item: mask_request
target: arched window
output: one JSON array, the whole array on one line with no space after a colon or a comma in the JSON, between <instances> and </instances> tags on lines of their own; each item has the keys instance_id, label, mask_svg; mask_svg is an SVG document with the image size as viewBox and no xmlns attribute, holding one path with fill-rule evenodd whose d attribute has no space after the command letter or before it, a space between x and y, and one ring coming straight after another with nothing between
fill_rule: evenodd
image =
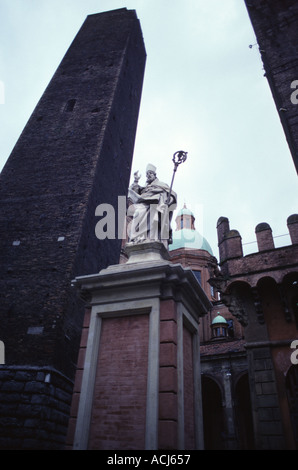
<instances>
[{"instance_id":1,"label":"arched window","mask_svg":"<svg viewBox=\"0 0 298 470\"><path fill-rule=\"evenodd\" d=\"M76 103L76 99L72 99L68 100L68 101L65 106L65 112L72 112L74 108Z\"/></svg>"},{"instance_id":2,"label":"arched window","mask_svg":"<svg viewBox=\"0 0 298 470\"><path fill-rule=\"evenodd\" d=\"M228 329L228 335L230 338L234 338L234 324L233 319L227 319Z\"/></svg>"}]
</instances>

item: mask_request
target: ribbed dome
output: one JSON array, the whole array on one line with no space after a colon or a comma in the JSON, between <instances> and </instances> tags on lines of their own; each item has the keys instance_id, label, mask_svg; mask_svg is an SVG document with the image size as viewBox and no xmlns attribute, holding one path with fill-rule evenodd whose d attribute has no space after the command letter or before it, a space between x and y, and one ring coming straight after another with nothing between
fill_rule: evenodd
<instances>
[{"instance_id":1,"label":"ribbed dome","mask_svg":"<svg viewBox=\"0 0 298 470\"><path fill-rule=\"evenodd\" d=\"M208 242L198 231L186 228L182 228L184 229L178 230L173 232L173 243L169 246L169 250L172 251L181 248L187 248L205 250L209 252L213 257L213 253L211 247Z\"/></svg>"},{"instance_id":2,"label":"ribbed dome","mask_svg":"<svg viewBox=\"0 0 298 470\"><path fill-rule=\"evenodd\" d=\"M222 316L218 314L213 320L211 324L213 325L218 324L227 324L227 323L226 319Z\"/></svg>"}]
</instances>

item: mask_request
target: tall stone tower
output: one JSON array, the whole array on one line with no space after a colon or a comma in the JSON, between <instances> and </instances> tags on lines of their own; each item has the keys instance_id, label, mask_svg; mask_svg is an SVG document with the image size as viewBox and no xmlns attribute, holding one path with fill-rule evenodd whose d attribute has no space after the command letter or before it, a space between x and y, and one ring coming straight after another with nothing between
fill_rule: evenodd
<instances>
[{"instance_id":1,"label":"tall stone tower","mask_svg":"<svg viewBox=\"0 0 298 470\"><path fill-rule=\"evenodd\" d=\"M298 132L297 128L298 114L298 36L297 32L298 26L298 5L296 0L264 0L261 2L257 0L245 0L246 5L251 22L255 32L261 55L264 66L265 74L268 81L292 156L297 173L298 171Z\"/></svg>"},{"instance_id":2,"label":"tall stone tower","mask_svg":"<svg viewBox=\"0 0 298 470\"><path fill-rule=\"evenodd\" d=\"M95 233L96 219L95 208L103 202L117 207L118 196L127 194L142 87L146 55L140 26L135 10L123 9L91 15L87 17L36 107L14 148L1 174L0 255L1 317L0 340L5 344L5 364L0 366L0 447L5 448L55 448L63 443L80 338L84 311L71 287L71 280L77 276L94 273L118 261L122 241L117 239L98 240Z\"/></svg>"}]
</instances>

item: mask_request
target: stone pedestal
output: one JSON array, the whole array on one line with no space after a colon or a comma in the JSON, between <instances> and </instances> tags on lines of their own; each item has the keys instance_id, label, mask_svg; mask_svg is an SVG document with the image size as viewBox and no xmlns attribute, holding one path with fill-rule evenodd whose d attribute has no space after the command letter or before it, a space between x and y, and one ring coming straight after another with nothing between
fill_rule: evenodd
<instances>
[{"instance_id":1,"label":"stone pedestal","mask_svg":"<svg viewBox=\"0 0 298 470\"><path fill-rule=\"evenodd\" d=\"M83 333L68 438L69 447L75 449L137 450L178 449L203 449L199 337L199 318L212 307L192 272L178 264L171 264L168 260L168 253L163 244L154 242L127 246L128 263L111 266L97 274L75 278L74 285L91 306Z\"/></svg>"}]
</instances>

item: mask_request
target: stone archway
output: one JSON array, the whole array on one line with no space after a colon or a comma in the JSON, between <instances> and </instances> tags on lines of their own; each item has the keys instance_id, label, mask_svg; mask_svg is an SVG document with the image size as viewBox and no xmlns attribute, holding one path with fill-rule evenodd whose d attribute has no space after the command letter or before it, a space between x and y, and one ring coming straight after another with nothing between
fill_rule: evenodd
<instances>
[{"instance_id":1,"label":"stone archway","mask_svg":"<svg viewBox=\"0 0 298 470\"><path fill-rule=\"evenodd\" d=\"M239 450L250 450L254 449L254 440L253 423L251 407L251 401L249 387L249 383L248 374L243 374L239 379L235 387L235 407L236 429Z\"/></svg>"},{"instance_id":2,"label":"stone archway","mask_svg":"<svg viewBox=\"0 0 298 470\"><path fill-rule=\"evenodd\" d=\"M202 375L202 395L203 411L204 433L204 438L205 450L219 450L225 448L224 441L224 419L222 401L222 393L217 383L209 377Z\"/></svg>"}]
</instances>

